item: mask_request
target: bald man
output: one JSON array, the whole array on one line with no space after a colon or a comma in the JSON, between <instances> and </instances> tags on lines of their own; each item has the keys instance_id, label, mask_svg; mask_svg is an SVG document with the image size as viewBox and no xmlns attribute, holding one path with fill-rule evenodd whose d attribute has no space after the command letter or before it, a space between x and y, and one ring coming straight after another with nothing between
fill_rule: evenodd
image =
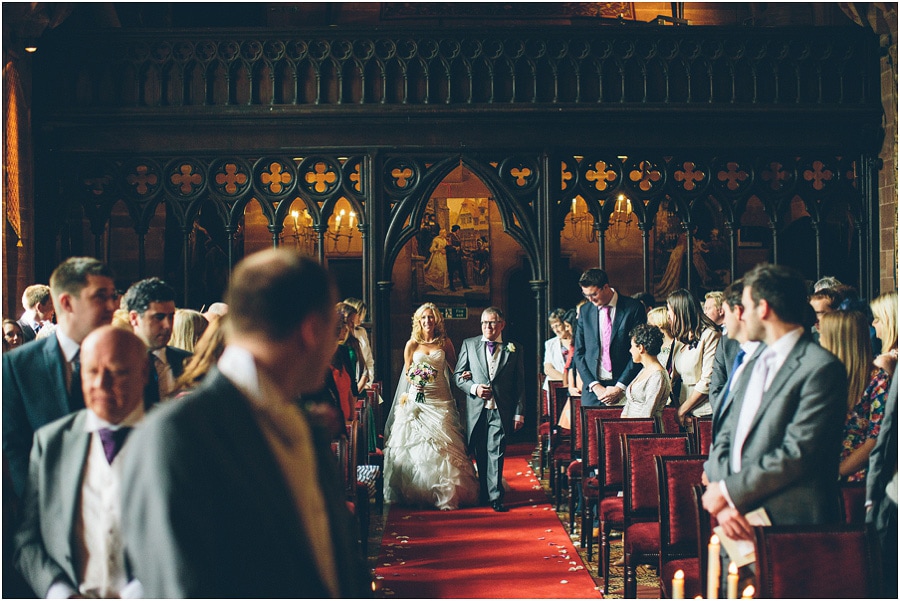
<instances>
[{"instance_id":1,"label":"bald man","mask_svg":"<svg viewBox=\"0 0 900 601\"><path fill-rule=\"evenodd\" d=\"M31 454L28 479L23 505L23 522L16 536L15 565L38 596L46 598L65 598L75 595L104 598L142 596L140 584L129 577L125 564L120 526L122 463L129 450L125 442L130 431L144 416L143 393L149 370L144 342L132 333L110 326L103 326L87 336L81 345L82 387L86 408L42 427L36 432Z\"/></svg>"}]
</instances>

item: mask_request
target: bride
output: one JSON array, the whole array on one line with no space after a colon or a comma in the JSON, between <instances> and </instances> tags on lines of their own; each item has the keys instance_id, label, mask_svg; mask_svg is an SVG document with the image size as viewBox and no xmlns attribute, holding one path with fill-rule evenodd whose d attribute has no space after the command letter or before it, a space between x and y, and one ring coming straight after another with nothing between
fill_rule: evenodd
<instances>
[{"instance_id":1,"label":"bride","mask_svg":"<svg viewBox=\"0 0 900 601\"><path fill-rule=\"evenodd\" d=\"M386 426L384 496L386 501L416 505L432 505L442 510L456 509L463 505L475 505L478 500L479 486L473 465L466 451L458 413L448 380L456 361L456 355L452 342L446 337L442 316L435 305L427 303L417 309L412 318L412 335L404 350L404 369ZM438 372L435 381L425 384L421 389L411 383L407 375L410 368L423 363L430 365ZM424 402L416 402L419 391L424 391Z\"/></svg>"}]
</instances>

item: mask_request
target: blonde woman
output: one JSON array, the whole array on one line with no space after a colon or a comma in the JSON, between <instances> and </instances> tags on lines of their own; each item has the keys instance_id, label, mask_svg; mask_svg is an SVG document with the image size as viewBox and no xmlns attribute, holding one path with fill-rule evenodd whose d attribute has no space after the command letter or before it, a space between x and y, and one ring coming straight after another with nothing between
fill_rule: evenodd
<instances>
[{"instance_id":1,"label":"blonde woman","mask_svg":"<svg viewBox=\"0 0 900 601\"><path fill-rule=\"evenodd\" d=\"M477 503L479 486L472 463L467 454L455 401L452 395L449 379L457 360L455 349L445 331L442 315L434 304L426 303L417 309L412 318L412 333L404 351L404 367L386 427L384 497L387 502L436 507L442 510L450 510ZM408 375L417 370L422 371L425 365L437 372L433 381L417 384Z\"/></svg>"},{"instance_id":2,"label":"blonde woman","mask_svg":"<svg viewBox=\"0 0 900 601\"><path fill-rule=\"evenodd\" d=\"M666 307L656 307L647 312L647 323L659 328L663 336L660 352L657 357L661 365L669 371L670 364L671 352L674 346L675 342L669 322L668 311Z\"/></svg>"},{"instance_id":3,"label":"blonde woman","mask_svg":"<svg viewBox=\"0 0 900 601\"><path fill-rule=\"evenodd\" d=\"M169 345L193 353L195 346L207 328L209 324L208 320L199 312L191 309L177 309L174 316L172 333Z\"/></svg>"},{"instance_id":4,"label":"blonde woman","mask_svg":"<svg viewBox=\"0 0 900 601\"><path fill-rule=\"evenodd\" d=\"M865 478L870 454L875 445L884 413L884 408L890 377L883 369L874 364L869 329L868 319L863 313L856 311L836 311L823 315L820 319L820 345L839 358L847 370L848 382L847 412L839 473L840 477L849 481L860 481Z\"/></svg>"},{"instance_id":5,"label":"blonde woman","mask_svg":"<svg viewBox=\"0 0 900 601\"><path fill-rule=\"evenodd\" d=\"M892 377L896 369L898 358L898 294L896 290L881 295L874 299L870 305L874 319L872 323L876 336L881 342L881 353L874 360L875 365L885 370Z\"/></svg>"}]
</instances>

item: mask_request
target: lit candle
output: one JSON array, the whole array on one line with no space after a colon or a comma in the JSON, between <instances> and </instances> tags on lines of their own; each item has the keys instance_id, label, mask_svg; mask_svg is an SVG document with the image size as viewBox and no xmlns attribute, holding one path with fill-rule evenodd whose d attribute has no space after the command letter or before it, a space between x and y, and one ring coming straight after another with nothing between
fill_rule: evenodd
<instances>
[{"instance_id":1,"label":"lit candle","mask_svg":"<svg viewBox=\"0 0 900 601\"><path fill-rule=\"evenodd\" d=\"M293 219L295 232L299 231L298 230L298 225L299 211L295 210L291 212L291 215Z\"/></svg>"},{"instance_id":2,"label":"lit candle","mask_svg":"<svg viewBox=\"0 0 900 601\"><path fill-rule=\"evenodd\" d=\"M738 571L736 564L733 561L729 564L727 580L727 599L738 599L738 584L739 580Z\"/></svg>"},{"instance_id":3,"label":"lit candle","mask_svg":"<svg viewBox=\"0 0 900 601\"><path fill-rule=\"evenodd\" d=\"M717 535L712 535L708 547L708 570L707 591L706 596L710 599L717 599L719 590L719 580L721 573L720 554L720 542Z\"/></svg>"},{"instance_id":4,"label":"lit candle","mask_svg":"<svg viewBox=\"0 0 900 601\"><path fill-rule=\"evenodd\" d=\"M354 211L351 211L349 215L350 219L349 226L352 229L354 226L354 222L356 215Z\"/></svg>"},{"instance_id":5,"label":"lit candle","mask_svg":"<svg viewBox=\"0 0 900 601\"><path fill-rule=\"evenodd\" d=\"M753 599L755 594L755 590L754 586L750 585L745 588L742 595L741 599Z\"/></svg>"},{"instance_id":6,"label":"lit candle","mask_svg":"<svg viewBox=\"0 0 900 601\"><path fill-rule=\"evenodd\" d=\"M684 599L684 574L683 570L677 570L674 575L672 582L672 599Z\"/></svg>"},{"instance_id":7,"label":"lit candle","mask_svg":"<svg viewBox=\"0 0 900 601\"><path fill-rule=\"evenodd\" d=\"M339 231L342 218L346 211L342 209L338 215L337 215L335 223L335 231Z\"/></svg>"},{"instance_id":8,"label":"lit candle","mask_svg":"<svg viewBox=\"0 0 900 601\"><path fill-rule=\"evenodd\" d=\"M577 199L573 197L572 202L571 212L573 216L577 213Z\"/></svg>"}]
</instances>

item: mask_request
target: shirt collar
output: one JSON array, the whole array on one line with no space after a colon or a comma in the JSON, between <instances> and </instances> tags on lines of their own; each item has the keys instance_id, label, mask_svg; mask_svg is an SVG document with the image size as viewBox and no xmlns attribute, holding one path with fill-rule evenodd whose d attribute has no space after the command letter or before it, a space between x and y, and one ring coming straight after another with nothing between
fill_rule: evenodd
<instances>
[{"instance_id":1,"label":"shirt collar","mask_svg":"<svg viewBox=\"0 0 900 601\"><path fill-rule=\"evenodd\" d=\"M55 332L66 363L70 363L80 350L80 344L76 342L65 334L61 328L57 327Z\"/></svg>"},{"instance_id":2,"label":"shirt collar","mask_svg":"<svg viewBox=\"0 0 900 601\"><path fill-rule=\"evenodd\" d=\"M116 430L122 427L134 427L144 418L144 405L142 401L135 409L118 424L113 424L101 418L90 409L86 409L85 432L95 432L103 428L107 428L112 430Z\"/></svg>"},{"instance_id":3,"label":"shirt collar","mask_svg":"<svg viewBox=\"0 0 900 601\"><path fill-rule=\"evenodd\" d=\"M225 349L217 364L219 371L256 405L263 406L276 405L290 402L284 398L279 388L257 369L254 357L250 351L239 346L229 345Z\"/></svg>"},{"instance_id":4,"label":"shirt collar","mask_svg":"<svg viewBox=\"0 0 900 601\"><path fill-rule=\"evenodd\" d=\"M166 351L166 346L158 349L151 351L151 353L161 360L164 364L168 363Z\"/></svg>"},{"instance_id":5,"label":"shirt collar","mask_svg":"<svg viewBox=\"0 0 900 601\"><path fill-rule=\"evenodd\" d=\"M613 292L613 296L611 297L610 302L606 305L604 306L608 306L612 309L616 308L619 296L616 290L612 288Z\"/></svg>"},{"instance_id":6,"label":"shirt collar","mask_svg":"<svg viewBox=\"0 0 900 601\"><path fill-rule=\"evenodd\" d=\"M804 331L802 327L798 327L784 335L768 347L778 358L779 363L783 363L794 347L803 335Z\"/></svg>"},{"instance_id":7,"label":"shirt collar","mask_svg":"<svg viewBox=\"0 0 900 601\"><path fill-rule=\"evenodd\" d=\"M740 345L740 349L744 351L745 356L752 356L756 349L763 343L760 341L746 341Z\"/></svg>"},{"instance_id":8,"label":"shirt collar","mask_svg":"<svg viewBox=\"0 0 900 601\"><path fill-rule=\"evenodd\" d=\"M493 341L495 345L499 345L503 343L502 338L502 334L497 340ZM482 336L481 341L484 342L488 342L489 340L484 336Z\"/></svg>"}]
</instances>

